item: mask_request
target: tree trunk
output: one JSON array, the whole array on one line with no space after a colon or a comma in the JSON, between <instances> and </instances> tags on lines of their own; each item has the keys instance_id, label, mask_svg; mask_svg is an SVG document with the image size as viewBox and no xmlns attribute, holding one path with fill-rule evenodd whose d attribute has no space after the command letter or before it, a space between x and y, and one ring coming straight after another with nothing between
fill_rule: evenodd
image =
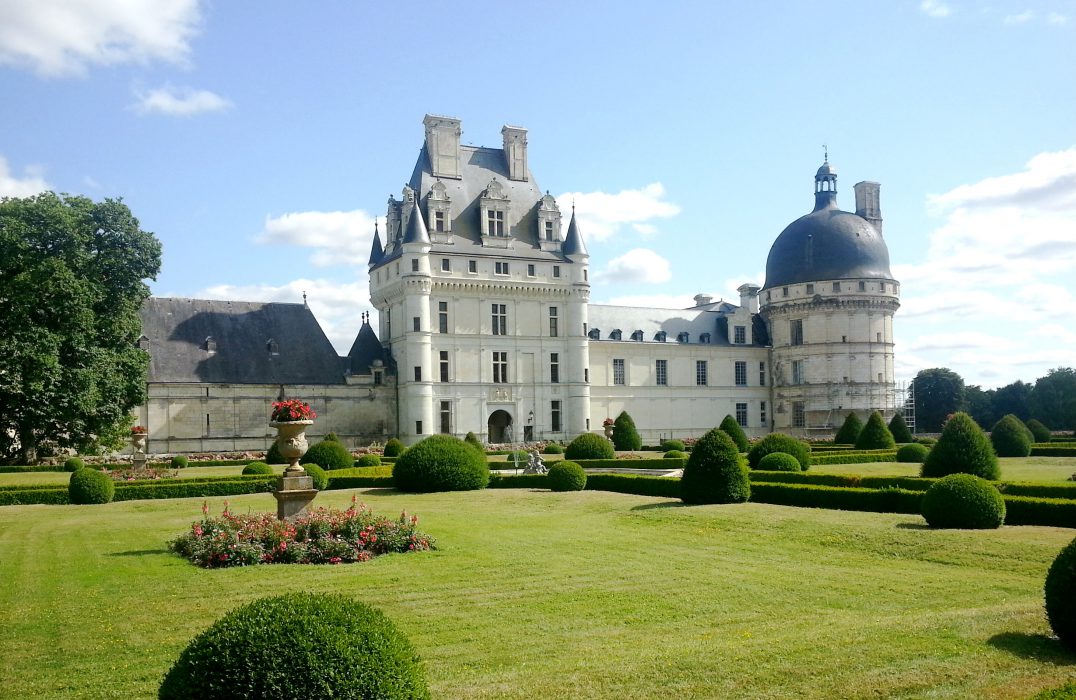
<instances>
[{"instance_id":1,"label":"tree trunk","mask_svg":"<svg viewBox=\"0 0 1076 700\"><path fill-rule=\"evenodd\" d=\"M20 426L18 431L19 449L19 462L23 465L33 465L37 463L37 447L36 436L31 428Z\"/></svg>"}]
</instances>

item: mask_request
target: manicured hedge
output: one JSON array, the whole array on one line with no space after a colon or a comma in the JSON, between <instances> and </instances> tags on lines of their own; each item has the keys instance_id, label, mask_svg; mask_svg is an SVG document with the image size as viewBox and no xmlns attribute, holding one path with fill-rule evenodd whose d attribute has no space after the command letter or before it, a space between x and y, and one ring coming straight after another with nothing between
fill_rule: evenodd
<instances>
[{"instance_id":1,"label":"manicured hedge","mask_svg":"<svg viewBox=\"0 0 1076 700\"><path fill-rule=\"evenodd\" d=\"M38 472L62 472L67 471L62 463L61 465L48 465L26 466L15 465L9 466L0 466L0 473L15 473Z\"/></svg>"},{"instance_id":2,"label":"manicured hedge","mask_svg":"<svg viewBox=\"0 0 1076 700\"><path fill-rule=\"evenodd\" d=\"M604 491L657 497L680 498L680 479L627 474L591 473L587 475L585 491ZM545 475L495 475L491 476L489 488L517 488L548 489L548 483Z\"/></svg>"},{"instance_id":3,"label":"manicured hedge","mask_svg":"<svg viewBox=\"0 0 1076 700\"><path fill-rule=\"evenodd\" d=\"M813 453L811 457L811 465L818 465L849 464L880 462L896 462L896 450L873 450L871 451L853 451L834 453Z\"/></svg>"},{"instance_id":4,"label":"manicured hedge","mask_svg":"<svg viewBox=\"0 0 1076 700\"><path fill-rule=\"evenodd\" d=\"M276 477L253 476L242 480L229 478L223 480L207 481L188 479L179 479L141 483L135 482L116 485L113 501L221 496L228 496L270 492L275 490Z\"/></svg>"},{"instance_id":5,"label":"manicured hedge","mask_svg":"<svg viewBox=\"0 0 1076 700\"><path fill-rule=\"evenodd\" d=\"M379 477L392 475L392 465L383 465L374 467L361 467L357 466L350 469L342 470L334 470L328 474L330 481L342 477Z\"/></svg>"},{"instance_id":6,"label":"manicured hedge","mask_svg":"<svg viewBox=\"0 0 1076 700\"><path fill-rule=\"evenodd\" d=\"M1059 457L1072 457L1076 456L1076 445L1067 446L1061 445L1056 445L1052 444L1036 444L1032 446L1030 456Z\"/></svg>"},{"instance_id":7,"label":"manicured hedge","mask_svg":"<svg viewBox=\"0 0 1076 700\"><path fill-rule=\"evenodd\" d=\"M841 510L919 514L922 493L900 489L875 489L848 487L831 487L806 484L776 483L756 483L752 485L752 502L802 507L824 508Z\"/></svg>"},{"instance_id":8,"label":"manicured hedge","mask_svg":"<svg viewBox=\"0 0 1076 700\"><path fill-rule=\"evenodd\" d=\"M1076 501L1070 500L1003 495L1006 507L1006 525L1034 525L1076 528Z\"/></svg>"},{"instance_id":9,"label":"manicured hedge","mask_svg":"<svg viewBox=\"0 0 1076 700\"><path fill-rule=\"evenodd\" d=\"M330 472L328 483L326 490L336 490L356 488L394 488L394 482L391 474L387 476L341 476Z\"/></svg>"},{"instance_id":10,"label":"manicured hedge","mask_svg":"<svg viewBox=\"0 0 1076 700\"><path fill-rule=\"evenodd\" d=\"M656 459L586 459L572 460L585 469L614 468L671 470L681 468L686 464L686 458L658 458Z\"/></svg>"},{"instance_id":11,"label":"manicured hedge","mask_svg":"<svg viewBox=\"0 0 1076 700\"><path fill-rule=\"evenodd\" d=\"M781 472L754 470L749 474L753 483L786 483L814 485L832 487L881 489L896 488L912 491L925 492L937 479L914 477L898 477L875 476L861 477L856 475L824 474L805 472Z\"/></svg>"},{"instance_id":12,"label":"manicured hedge","mask_svg":"<svg viewBox=\"0 0 1076 700\"><path fill-rule=\"evenodd\" d=\"M487 488L503 489L522 488L540 489L544 490L548 489L548 484L546 475L540 474L519 474L515 475L495 474L491 474L490 481Z\"/></svg>"},{"instance_id":13,"label":"manicured hedge","mask_svg":"<svg viewBox=\"0 0 1076 700\"><path fill-rule=\"evenodd\" d=\"M997 482L996 487L1006 496L1020 496L1040 498L1076 500L1076 482L1061 482L1057 483L1037 482Z\"/></svg>"},{"instance_id":14,"label":"manicured hedge","mask_svg":"<svg viewBox=\"0 0 1076 700\"><path fill-rule=\"evenodd\" d=\"M35 488L28 488L21 490L8 490L0 491L0 506L15 505L34 505L38 504L57 505L64 505L69 503L68 487Z\"/></svg>"}]
</instances>

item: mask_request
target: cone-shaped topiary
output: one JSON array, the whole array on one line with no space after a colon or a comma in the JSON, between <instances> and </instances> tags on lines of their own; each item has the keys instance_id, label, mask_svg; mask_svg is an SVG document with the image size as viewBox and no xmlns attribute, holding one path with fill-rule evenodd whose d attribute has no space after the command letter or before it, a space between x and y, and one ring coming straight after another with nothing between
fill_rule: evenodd
<instances>
[{"instance_id":1,"label":"cone-shaped topiary","mask_svg":"<svg viewBox=\"0 0 1076 700\"><path fill-rule=\"evenodd\" d=\"M375 454L363 454L356 458L354 464L355 467L362 467L381 466L382 462L381 457Z\"/></svg>"},{"instance_id":2,"label":"cone-shaped topiary","mask_svg":"<svg viewBox=\"0 0 1076 700\"><path fill-rule=\"evenodd\" d=\"M706 433L695 445L686 465L681 480L681 499L688 504L737 503L748 501L750 495L750 484L747 471L736 445L724 431L716 428Z\"/></svg>"},{"instance_id":3,"label":"cone-shaped topiary","mask_svg":"<svg viewBox=\"0 0 1076 700\"><path fill-rule=\"evenodd\" d=\"M585 487L587 478L584 470L579 464L566 460L561 460L552 465L548 470L547 479L551 490L560 492L567 491L582 491Z\"/></svg>"},{"instance_id":4,"label":"cone-shaped topiary","mask_svg":"<svg viewBox=\"0 0 1076 700\"><path fill-rule=\"evenodd\" d=\"M626 411L622 411L617 417L614 422L612 438L613 443L616 450L634 451L639 450L642 446L642 442L632 418Z\"/></svg>"},{"instance_id":5,"label":"cone-shaped topiary","mask_svg":"<svg viewBox=\"0 0 1076 700\"><path fill-rule=\"evenodd\" d=\"M103 504L111 502L115 488L112 478L108 475L95 469L83 468L72 473L69 482L69 501L73 504Z\"/></svg>"},{"instance_id":6,"label":"cone-shaped topiary","mask_svg":"<svg viewBox=\"0 0 1076 700\"><path fill-rule=\"evenodd\" d=\"M1030 455L1033 437L1030 430L1014 414L1007 414L994 425L990 435L990 440L996 454L1000 457L1026 457Z\"/></svg>"},{"instance_id":7,"label":"cone-shaped topiary","mask_svg":"<svg viewBox=\"0 0 1076 700\"><path fill-rule=\"evenodd\" d=\"M863 424L859 418L854 412L850 412L846 417L841 427L838 431L834 439L834 444L854 445L863 429Z\"/></svg>"},{"instance_id":8,"label":"cone-shaped topiary","mask_svg":"<svg viewBox=\"0 0 1076 700\"><path fill-rule=\"evenodd\" d=\"M804 471L808 470L810 463L810 450L807 444L790 436L780 433L771 433L755 444L747 455L751 469L758 469L761 459L772 452L783 452L795 457Z\"/></svg>"},{"instance_id":9,"label":"cone-shaped topiary","mask_svg":"<svg viewBox=\"0 0 1076 700\"><path fill-rule=\"evenodd\" d=\"M896 456L897 462L902 463L913 463L922 464L929 452L929 447L915 442L901 446L897 451Z\"/></svg>"},{"instance_id":10,"label":"cone-shaped topiary","mask_svg":"<svg viewBox=\"0 0 1076 700\"><path fill-rule=\"evenodd\" d=\"M749 443L747 437L739 423L730 415L726 415L718 427L730 437L741 453L747 451Z\"/></svg>"},{"instance_id":11,"label":"cone-shaped topiary","mask_svg":"<svg viewBox=\"0 0 1076 700\"><path fill-rule=\"evenodd\" d=\"M245 466L242 471L242 475L273 475L273 470L267 463L260 461L252 461Z\"/></svg>"},{"instance_id":12,"label":"cone-shaped topiary","mask_svg":"<svg viewBox=\"0 0 1076 700\"><path fill-rule=\"evenodd\" d=\"M893 436L890 432L880 412L873 411L855 443L855 449L862 450L895 449L896 444Z\"/></svg>"},{"instance_id":13,"label":"cone-shaped topiary","mask_svg":"<svg viewBox=\"0 0 1076 700\"><path fill-rule=\"evenodd\" d=\"M923 464L920 476L929 477L940 477L955 473L967 473L991 480L998 480L1000 473L998 459L989 440L975 421L966 413L960 412L955 414L946 422L941 436L931 450Z\"/></svg>"},{"instance_id":14,"label":"cone-shaped topiary","mask_svg":"<svg viewBox=\"0 0 1076 700\"><path fill-rule=\"evenodd\" d=\"M1026 426L1031 432L1036 443L1043 443L1050 442L1052 438L1051 431L1042 423L1036 419L1027 420Z\"/></svg>"},{"instance_id":15,"label":"cone-shaped topiary","mask_svg":"<svg viewBox=\"0 0 1076 700\"><path fill-rule=\"evenodd\" d=\"M305 473L312 479L313 484L313 488L319 491L324 491L328 486L329 480L327 472L316 463L309 463L304 466Z\"/></svg>"},{"instance_id":16,"label":"cone-shaped topiary","mask_svg":"<svg viewBox=\"0 0 1076 700\"><path fill-rule=\"evenodd\" d=\"M565 458L570 460L589 459L614 459L616 455L612 444L603 437L592 433L583 433L576 437L565 449Z\"/></svg>"},{"instance_id":17,"label":"cone-shaped topiary","mask_svg":"<svg viewBox=\"0 0 1076 700\"><path fill-rule=\"evenodd\" d=\"M476 449L484 455L485 453L485 449L483 445L474 433L469 431L464 438L464 442L470 445Z\"/></svg>"},{"instance_id":18,"label":"cone-shaped topiary","mask_svg":"<svg viewBox=\"0 0 1076 700\"><path fill-rule=\"evenodd\" d=\"M665 452L670 451L685 451L685 446L682 440L674 439L666 439L661 441L660 445L660 449Z\"/></svg>"},{"instance_id":19,"label":"cone-shaped topiary","mask_svg":"<svg viewBox=\"0 0 1076 700\"><path fill-rule=\"evenodd\" d=\"M798 460L793 456L789 454L781 452L771 452L760 459L758 469L766 471L792 471L797 472L802 470L801 466Z\"/></svg>"},{"instance_id":20,"label":"cone-shaped topiary","mask_svg":"<svg viewBox=\"0 0 1076 700\"><path fill-rule=\"evenodd\" d=\"M896 443L900 444L913 442L913 437L905 421L901 412L896 412L891 420L888 427Z\"/></svg>"},{"instance_id":21,"label":"cone-shaped topiary","mask_svg":"<svg viewBox=\"0 0 1076 700\"><path fill-rule=\"evenodd\" d=\"M923 515L930 526L936 528L991 529L998 528L1003 524L1006 510L1004 500L997 488L989 482L971 474L951 474L935 482L923 496L921 506Z\"/></svg>"},{"instance_id":22,"label":"cone-shaped topiary","mask_svg":"<svg viewBox=\"0 0 1076 700\"><path fill-rule=\"evenodd\" d=\"M338 441L324 440L311 446L299 461L301 465L315 464L327 470L348 469L354 465L354 459L347 448Z\"/></svg>"},{"instance_id":23,"label":"cone-shaped topiary","mask_svg":"<svg viewBox=\"0 0 1076 700\"><path fill-rule=\"evenodd\" d=\"M401 455L405 452L406 448L400 440L396 438L391 438L386 443L382 454L387 457L397 457Z\"/></svg>"},{"instance_id":24,"label":"cone-shaped topiary","mask_svg":"<svg viewBox=\"0 0 1076 700\"><path fill-rule=\"evenodd\" d=\"M485 488L489 481L489 469L486 457L460 439L447 435L433 435L410 447L395 463L393 469L394 483L399 490L414 492L431 492L477 490Z\"/></svg>"},{"instance_id":25,"label":"cone-shaped topiary","mask_svg":"<svg viewBox=\"0 0 1076 700\"><path fill-rule=\"evenodd\" d=\"M225 615L188 644L164 679L158 693L162 700L197 698L212 700L227 698L382 698L386 700L423 700L429 698L423 669L413 646L382 612L361 602L336 594L294 593L254 601Z\"/></svg>"},{"instance_id":26,"label":"cone-shaped topiary","mask_svg":"<svg viewBox=\"0 0 1076 700\"><path fill-rule=\"evenodd\" d=\"M1076 596L1072 595L1076 587L1076 538L1057 555L1046 576L1044 589L1046 613L1051 627L1060 640L1068 647L1076 649Z\"/></svg>"}]
</instances>

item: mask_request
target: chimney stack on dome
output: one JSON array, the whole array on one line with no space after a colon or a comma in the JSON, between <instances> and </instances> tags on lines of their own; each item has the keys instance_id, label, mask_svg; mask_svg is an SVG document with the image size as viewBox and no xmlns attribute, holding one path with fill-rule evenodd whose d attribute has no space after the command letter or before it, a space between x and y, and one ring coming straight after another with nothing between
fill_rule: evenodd
<instances>
[{"instance_id":1,"label":"chimney stack on dome","mask_svg":"<svg viewBox=\"0 0 1076 700\"><path fill-rule=\"evenodd\" d=\"M882 234L882 218L880 210L880 184L876 182L864 181L854 185L856 205L856 214L871 223L880 235Z\"/></svg>"}]
</instances>

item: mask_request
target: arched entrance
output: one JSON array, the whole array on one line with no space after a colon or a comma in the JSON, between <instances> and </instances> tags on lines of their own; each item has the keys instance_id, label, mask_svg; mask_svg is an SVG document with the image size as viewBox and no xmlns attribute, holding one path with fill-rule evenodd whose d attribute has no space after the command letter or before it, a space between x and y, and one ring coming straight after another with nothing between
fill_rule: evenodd
<instances>
[{"instance_id":1,"label":"arched entrance","mask_svg":"<svg viewBox=\"0 0 1076 700\"><path fill-rule=\"evenodd\" d=\"M504 443L513 441L512 418L508 412L499 409L490 414L488 421L488 439L490 443Z\"/></svg>"}]
</instances>

